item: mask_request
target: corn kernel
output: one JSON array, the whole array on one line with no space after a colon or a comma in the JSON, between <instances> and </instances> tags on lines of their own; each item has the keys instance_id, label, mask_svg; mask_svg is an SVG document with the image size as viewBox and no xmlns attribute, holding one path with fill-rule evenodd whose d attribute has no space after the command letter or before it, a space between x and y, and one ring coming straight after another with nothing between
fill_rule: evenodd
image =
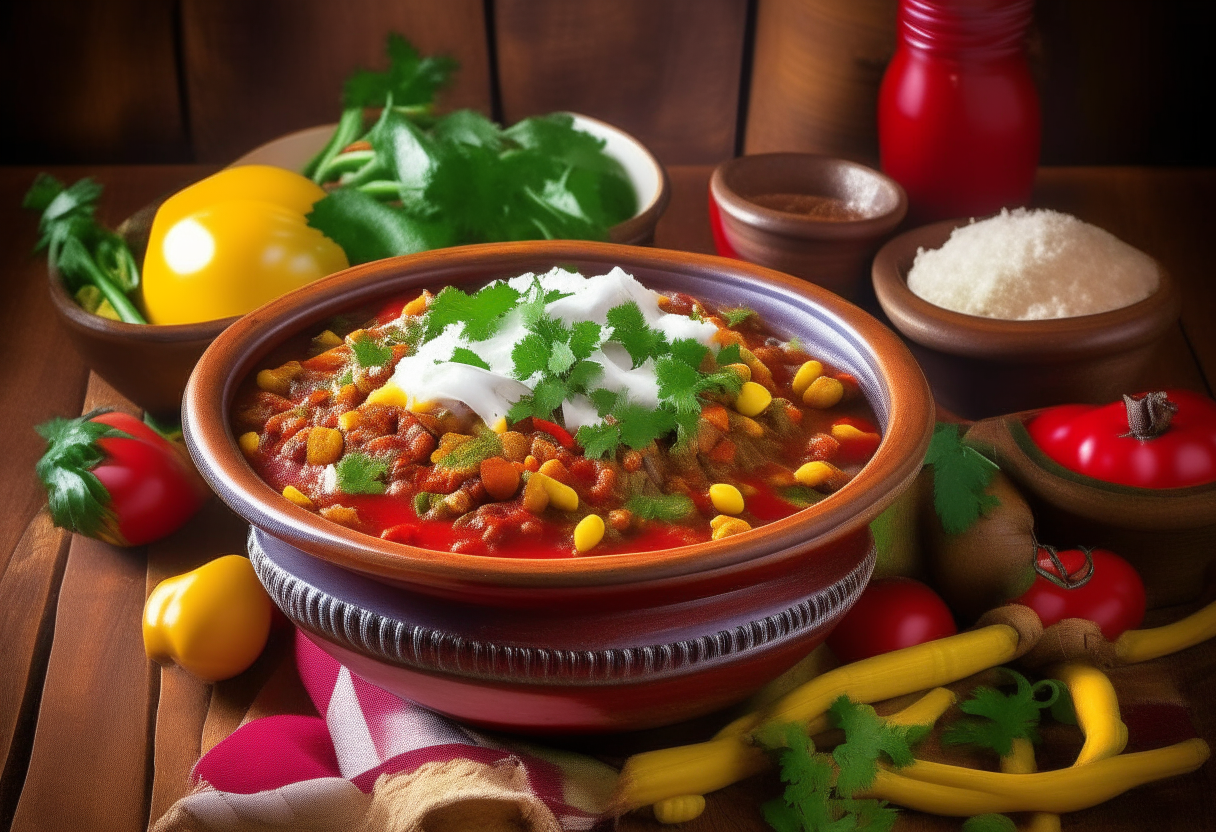
<instances>
[{"instance_id":1,"label":"corn kernel","mask_svg":"<svg viewBox=\"0 0 1216 832\"><path fill-rule=\"evenodd\" d=\"M529 481L538 480L549 498L549 503L560 510L567 511L573 511L578 508L579 500L577 493L569 486L545 474L539 472L532 475Z\"/></svg>"},{"instance_id":2,"label":"corn kernel","mask_svg":"<svg viewBox=\"0 0 1216 832\"><path fill-rule=\"evenodd\" d=\"M580 552L587 552L600 543L605 534L605 524L602 518L596 514L589 514L576 525L573 535L575 548Z\"/></svg>"},{"instance_id":3,"label":"corn kernel","mask_svg":"<svg viewBox=\"0 0 1216 832\"><path fill-rule=\"evenodd\" d=\"M548 506L550 499L548 493L538 478L541 475L533 473L527 480L523 489L522 502L523 508L533 514L540 515Z\"/></svg>"},{"instance_id":4,"label":"corn kernel","mask_svg":"<svg viewBox=\"0 0 1216 832\"><path fill-rule=\"evenodd\" d=\"M505 417L499 417L491 427L492 431L500 436L506 433L508 429L508 424Z\"/></svg>"},{"instance_id":5,"label":"corn kernel","mask_svg":"<svg viewBox=\"0 0 1216 832\"><path fill-rule=\"evenodd\" d=\"M257 373L256 384L262 390L282 396L287 396L290 392L290 382L302 372L302 365L297 361L291 361L277 368L262 370Z\"/></svg>"},{"instance_id":6,"label":"corn kernel","mask_svg":"<svg viewBox=\"0 0 1216 832\"><path fill-rule=\"evenodd\" d=\"M736 517L730 517L718 525L713 531L711 536L713 540L718 540L750 530L751 526L745 521Z\"/></svg>"},{"instance_id":7,"label":"corn kernel","mask_svg":"<svg viewBox=\"0 0 1216 832\"><path fill-rule=\"evenodd\" d=\"M839 380L826 376L820 376L812 381L804 392L802 397L804 404L817 409L825 409L835 406L842 398L844 394L844 387Z\"/></svg>"},{"instance_id":8,"label":"corn kernel","mask_svg":"<svg viewBox=\"0 0 1216 832\"><path fill-rule=\"evenodd\" d=\"M798 483L813 488L825 483L832 479L838 470L835 466L823 461L813 461L804 464L798 468L794 475Z\"/></svg>"},{"instance_id":9,"label":"corn kernel","mask_svg":"<svg viewBox=\"0 0 1216 832\"><path fill-rule=\"evenodd\" d=\"M570 479L570 472L562 462L555 458L547 460L539 466L538 472L560 482L568 484Z\"/></svg>"},{"instance_id":10,"label":"corn kernel","mask_svg":"<svg viewBox=\"0 0 1216 832\"><path fill-rule=\"evenodd\" d=\"M719 514L710 520L710 526L712 530L716 530L721 525L732 519L729 515Z\"/></svg>"},{"instance_id":11,"label":"corn kernel","mask_svg":"<svg viewBox=\"0 0 1216 832\"><path fill-rule=\"evenodd\" d=\"M306 495L293 486L289 485L282 490L282 496L296 505L309 510L313 510L315 506L311 499Z\"/></svg>"},{"instance_id":12,"label":"corn kernel","mask_svg":"<svg viewBox=\"0 0 1216 832\"><path fill-rule=\"evenodd\" d=\"M340 429L348 432L357 428L362 423L362 414L356 410L350 410L339 415L338 420L338 424Z\"/></svg>"},{"instance_id":13,"label":"corn kernel","mask_svg":"<svg viewBox=\"0 0 1216 832\"><path fill-rule=\"evenodd\" d=\"M255 455L259 451L260 443L259 435L255 432L251 431L243 434L238 438L238 445L243 454L248 457Z\"/></svg>"},{"instance_id":14,"label":"corn kernel","mask_svg":"<svg viewBox=\"0 0 1216 832\"><path fill-rule=\"evenodd\" d=\"M425 289L420 295L405 304L402 311L403 316L415 316L422 315L426 310L433 295Z\"/></svg>"},{"instance_id":15,"label":"corn kernel","mask_svg":"<svg viewBox=\"0 0 1216 832\"><path fill-rule=\"evenodd\" d=\"M730 370L740 377L742 382L747 382L752 380L752 370L747 364L741 363L733 363L725 366L725 369Z\"/></svg>"},{"instance_id":16,"label":"corn kernel","mask_svg":"<svg viewBox=\"0 0 1216 832\"><path fill-rule=\"evenodd\" d=\"M799 369L796 373L792 381L792 390L797 396L802 397L807 389L813 381L822 376L823 372L823 367L822 363L816 360L808 360Z\"/></svg>"},{"instance_id":17,"label":"corn kernel","mask_svg":"<svg viewBox=\"0 0 1216 832\"><path fill-rule=\"evenodd\" d=\"M752 417L760 414L768 407L772 400L772 395L765 387L758 383L749 381L744 383L735 404L735 409L744 416Z\"/></svg>"},{"instance_id":18,"label":"corn kernel","mask_svg":"<svg viewBox=\"0 0 1216 832\"><path fill-rule=\"evenodd\" d=\"M408 398L401 388L390 380L382 386L371 391L367 396L366 403L371 404L378 404L402 407L408 407Z\"/></svg>"},{"instance_id":19,"label":"corn kernel","mask_svg":"<svg viewBox=\"0 0 1216 832\"><path fill-rule=\"evenodd\" d=\"M330 521L352 528L356 528L362 524L356 508L339 505L332 506L324 507L320 509L320 514Z\"/></svg>"},{"instance_id":20,"label":"corn kernel","mask_svg":"<svg viewBox=\"0 0 1216 832\"><path fill-rule=\"evenodd\" d=\"M744 498L738 488L733 485L725 483L718 483L710 486L709 491L711 502L717 511L725 515L735 515L741 513L744 508Z\"/></svg>"},{"instance_id":21,"label":"corn kernel","mask_svg":"<svg viewBox=\"0 0 1216 832\"><path fill-rule=\"evenodd\" d=\"M857 440L862 438L874 436L874 434L864 431L852 425L845 423L833 425L830 430L831 436L839 441L844 442Z\"/></svg>"},{"instance_id":22,"label":"corn kernel","mask_svg":"<svg viewBox=\"0 0 1216 832\"><path fill-rule=\"evenodd\" d=\"M336 429L321 427L314 427L308 433L306 443L306 460L309 465L325 466L336 462L341 458L344 447L344 441L342 433Z\"/></svg>"},{"instance_id":23,"label":"corn kernel","mask_svg":"<svg viewBox=\"0 0 1216 832\"><path fill-rule=\"evenodd\" d=\"M678 824L694 820L702 814L706 806L705 798L700 795L685 795L664 799L657 802L652 807L655 818L662 824Z\"/></svg>"}]
</instances>

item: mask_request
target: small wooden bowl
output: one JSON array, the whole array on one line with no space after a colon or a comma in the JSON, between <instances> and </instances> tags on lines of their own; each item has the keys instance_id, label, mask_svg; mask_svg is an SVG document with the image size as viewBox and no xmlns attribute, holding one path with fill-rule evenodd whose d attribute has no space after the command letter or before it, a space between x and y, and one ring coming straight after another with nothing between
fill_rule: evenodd
<instances>
[{"instance_id":1,"label":"small wooden bowl","mask_svg":"<svg viewBox=\"0 0 1216 832\"><path fill-rule=\"evenodd\" d=\"M1035 517L1037 539L1064 549L1085 546L1107 549L1130 561L1144 580L1150 608L1197 600L1216 576L1211 570L1216 562L1216 484L1174 489L1148 489L1111 484L1072 472L1050 459L1033 443L1024 425L1040 411L1032 410L975 422L966 433L966 441L997 461L1027 499Z\"/></svg>"},{"instance_id":2,"label":"small wooden bowl","mask_svg":"<svg viewBox=\"0 0 1216 832\"><path fill-rule=\"evenodd\" d=\"M845 159L805 153L773 153L739 157L717 166L710 180L710 196L720 224L719 253L782 271L824 287L851 300L859 299L871 258L884 238L898 226L907 212L907 198L900 184L875 170ZM751 200L770 194L794 194L833 198L842 202L860 218L830 220L766 207Z\"/></svg>"},{"instance_id":3,"label":"small wooden bowl","mask_svg":"<svg viewBox=\"0 0 1216 832\"><path fill-rule=\"evenodd\" d=\"M596 732L629 730L677 722L737 702L797 662L822 641L862 589L875 562L867 524L909 484L920 469L933 424L933 407L924 378L899 338L868 315L823 289L758 266L710 256L600 243L549 241L470 246L432 251L358 266L284 296L232 324L202 357L187 387L183 408L184 437L200 471L224 501L253 525L249 551L259 575L285 613L318 644L365 678L422 704L473 723L529 732ZM478 287L494 279L547 271L557 264L595 276L617 265L651 288L755 309L778 337L797 337L809 352L855 375L882 428L883 439L871 460L837 493L795 514L733 537L658 551L561 559L488 557L432 550L391 542L334 524L286 500L254 472L237 446L229 415L239 385L293 339L302 338L336 314L449 285Z\"/></svg>"},{"instance_id":4,"label":"small wooden bowl","mask_svg":"<svg viewBox=\"0 0 1216 832\"><path fill-rule=\"evenodd\" d=\"M1045 320L1015 321L968 315L939 307L910 292L906 279L919 249L941 248L955 228L967 224L968 219L941 221L903 233L886 243L873 260L872 275L874 290L883 311L908 343L929 380L937 402L950 411L973 420L1027 409L1072 402L1099 403L1115 400L1136 388L1160 341L1177 320L1181 310L1181 294L1169 274L1158 264L1160 284L1154 295L1129 306L1097 314Z\"/></svg>"},{"instance_id":5,"label":"small wooden bowl","mask_svg":"<svg viewBox=\"0 0 1216 832\"><path fill-rule=\"evenodd\" d=\"M63 286L59 273L49 270L50 294L59 319L86 365L137 406L157 415L179 417L182 394L192 369L206 348L236 317L183 325L141 325L119 322L88 313L77 304ZM616 127L586 116L574 114L575 126L604 140L606 152L622 163L640 199L637 214L609 229L610 241L632 245L650 245L656 226L670 199L670 186L665 169L641 143ZM291 133L258 147L232 164L266 164L298 170L326 143L335 125L326 125ZM139 261L143 259L149 232L159 202L138 211L120 229Z\"/></svg>"}]
</instances>

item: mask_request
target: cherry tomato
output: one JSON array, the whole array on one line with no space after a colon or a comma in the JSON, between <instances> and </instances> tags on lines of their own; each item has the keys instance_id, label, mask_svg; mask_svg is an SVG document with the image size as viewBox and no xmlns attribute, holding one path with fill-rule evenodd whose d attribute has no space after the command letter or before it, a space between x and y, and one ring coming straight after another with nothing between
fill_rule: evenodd
<instances>
[{"instance_id":1,"label":"cherry tomato","mask_svg":"<svg viewBox=\"0 0 1216 832\"><path fill-rule=\"evenodd\" d=\"M134 546L152 542L174 532L193 516L206 500L208 492L200 477L169 441L136 418L122 412L97 412L71 420L56 419L39 426L38 430L48 441L48 449L37 465L37 472L47 490L50 512L56 525L119 545Z\"/></svg>"},{"instance_id":2,"label":"cherry tomato","mask_svg":"<svg viewBox=\"0 0 1216 832\"><path fill-rule=\"evenodd\" d=\"M957 630L951 611L933 589L918 581L903 577L873 579L856 602L828 637L827 644L840 660L847 663L956 634Z\"/></svg>"},{"instance_id":3,"label":"cherry tomato","mask_svg":"<svg viewBox=\"0 0 1216 832\"><path fill-rule=\"evenodd\" d=\"M1167 401L1175 407L1163 432L1151 438L1139 439L1131 434L1126 403L1121 401L1098 407L1087 405L1065 405L1046 409L1026 424L1026 428L1032 440L1048 457L1069 470L1110 483L1157 489L1185 487L1216 482L1216 401L1187 390L1163 390Z\"/></svg>"},{"instance_id":4,"label":"cherry tomato","mask_svg":"<svg viewBox=\"0 0 1216 832\"><path fill-rule=\"evenodd\" d=\"M1104 549L1089 550L1092 564L1088 563L1085 550L1063 550L1055 553L1068 578L1053 561L1051 548L1043 546L1038 549L1036 568L1037 576L1030 589L1014 602L1030 607L1036 612L1045 627L1068 618L1088 619L1098 625L1107 640L1113 641L1127 630L1136 628L1142 623L1146 608L1145 587L1136 570L1124 559Z\"/></svg>"}]
</instances>

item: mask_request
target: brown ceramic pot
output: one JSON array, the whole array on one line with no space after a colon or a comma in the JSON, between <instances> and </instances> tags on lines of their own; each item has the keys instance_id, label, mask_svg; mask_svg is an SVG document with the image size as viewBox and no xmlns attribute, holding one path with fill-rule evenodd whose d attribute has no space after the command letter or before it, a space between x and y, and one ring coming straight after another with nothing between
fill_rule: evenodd
<instances>
[{"instance_id":1,"label":"brown ceramic pot","mask_svg":"<svg viewBox=\"0 0 1216 832\"><path fill-rule=\"evenodd\" d=\"M622 731L678 721L736 702L796 662L819 643L859 593L874 565L867 524L899 495L918 472L933 424L933 406L923 377L900 340L871 317L827 291L764 268L721 258L617 245L553 241L475 246L435 251L356 267L272 302L231 325L202 357L186 390L183 412L184 435L198 466L222 499L253 524L249 550L259 574L280 606L313 640L370 680L463 720L514 731ZM597 275L619 265L656 290L686 292L713 302L753 307L779 336L799 338L808 350L855 374L885 433L874 458L835 495L793 516L724 540L662 551L560 560L482 557L422 549L381 540L328 522L286 500L256 476L237 447L228 415L238 385L259 368L280 359L284 343L315 331L336 313L451 284L475 287L491 280L561 266Z\"/></svg>"},{"instance_id":2,"label":"brown ceramic pot","mask_svg":"<svg viewBox=\"0 0 1216 832\"><path fill-rule=\"evenodd\" d=\"M884 238L898 226L907 212L907 200L902 188L891 178L858 163L834 157L803 153L773 153L739 157L717 166L711 178L710 193L721 224L721 234L729 250L720 252L799 277L853 300L858 299L868 275L868 264ZM831 219L767 207L753 200L777 194L832 198L849 211L848 219L837 214Z\"/></svg>"},{"instance_id":3,"label":"brown ceramic pot","mask_svg":"<svg viewBox=\"0 0 1216 832\"><path fill-rule=\"evenodd\" d=\"M905 232L886 243L874 259L872 273L874 290L882 310L907 341L930 382L936 400L948 410L973 420L1032 408L1072 402L1099 403L1118 399L1123 392L1134 390L1163 336L1178 321L1182 299L1174 281L1159 264L1160 284L1155 294L1130 306L1098 314L1046 320L1016 321L973 316L941 308L913 294L907 287L907 276L918 250L941 248L953 230L969 220L948 220Z\"/></svg>"},{"instance_id":4,"label":"brown ceramic pot","mask_svg":"<svg viewBox=\"0 0 1216 832\"><path fill-rule=\"evenodd\" d=\"M1176 489L1145 489L1112 484L1071 472L1049 458L1034 444L1024 426L1039 410L1033 410L976 422L968 431L965 440L995 460L1027 499L1034 515L1038 540L1064 549L1085 546L1107 549L1125 558L1138 570L1145 584L1150 608L1197 600L1216 577L1211 571L1216 560L1216 484Z\"/></svg>"}]
</instances>

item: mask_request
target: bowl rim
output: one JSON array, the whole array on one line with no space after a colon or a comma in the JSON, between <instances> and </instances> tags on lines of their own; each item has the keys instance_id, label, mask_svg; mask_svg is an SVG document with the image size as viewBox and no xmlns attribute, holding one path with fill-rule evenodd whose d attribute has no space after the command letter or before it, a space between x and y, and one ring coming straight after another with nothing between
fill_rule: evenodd
<instances>
[{"instance_id":1,"label":"bowl rim","mask_svg":"<svg viewBox=\"0 0 1216 832\"><path fill-rule=\"evenodd\" d=\"M933 405L927 382L901 339L874 318L828 290L759 266L708 255L580 241L526 241L439 249L352 267L271 302L231 324L204 353L191 376L183 399L182 418L186 443L204 477L232 510L272 535L341 566L392 581L443 588L473 585L522 588L584 587L628 584L704 573L767 557L789 557L853 533L883 510L918 473L933 428ZM775 296L793 296L818 307L850 330L865 361L876 369L887 405L887 427L877 452L861 472L834 496L793 515L734 538L666 550L570 559L532 559L455 554L392 543L326 521L288 501L260 479L242 456L228 421L228 411L238 386L272 348L336 312L424 286L448 282L480 266L505 276L534 271L538 262L556 264L567 262L646 269L760 286Z\"/></svg>"},{"instance_id":2,"label":"bowl rim","mask_svg":"<svg viewBox=\"0 0 1216 832\"><path fill-rule=\"evenodd\" d=\"M1010 320L971 315L940 307L914 294L907 286L906 275L919 248L940 248L953 230L984 218L955 218L926 225L901 233L882 246L872 264L872 284L880 306L898 331L918 344L948 354L972 358L1053 363L1068 359L1081 359L1132 350L1150 344L1176 323L1181 311L1181 294L1174 279L1159 261L1152 257L1160 278L1158 289L1146 298L1124 307L1088 315L1036 320Z\"/></svg>"},{"instance_id":3,"label":"bowl rim","mask_svg":"<svg viewBox=\"0 0 1216 832\"><path fill-rule=\"evenodd\" d=\"M908 207L906 192L898 182L880 171L859 162L831 155L799 152L775 152L740 156L719 164L710 176L710 193L725 217L745 226L756 228L768 233L803 239L834 241L852 239L871 239L884 234L895 228L905 217ZM762 206L741 195L732 184L732 177L746 167L777 165L782 163L798 166L803 169L816 170L841 167L856 171L872 179L895 198L895 205L888 211L874 216L855 219L826 222Z\"/></svg>"}]
</instances>

